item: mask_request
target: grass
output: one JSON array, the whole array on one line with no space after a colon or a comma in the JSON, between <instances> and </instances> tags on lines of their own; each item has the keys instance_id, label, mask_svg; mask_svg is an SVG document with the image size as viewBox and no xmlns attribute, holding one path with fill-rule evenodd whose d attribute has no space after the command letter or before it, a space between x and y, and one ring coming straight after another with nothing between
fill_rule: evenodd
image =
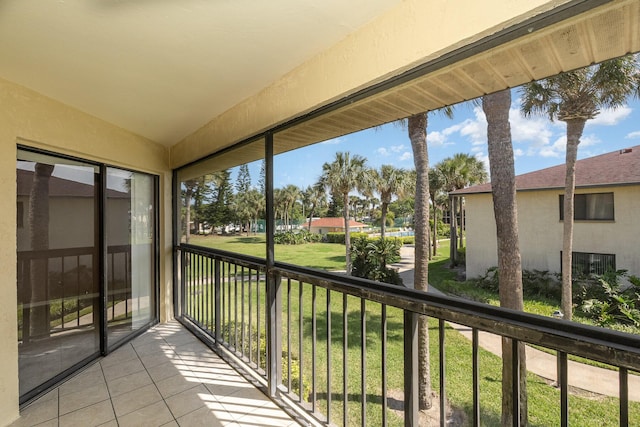
<instances>
[{"instance_id":1,"label":"grass","mask_svg":"<svg viewBox=\"0 0 640 427\"><path fill-rule=\"evenodd\" d=\"M288 282L283 282L283 311L282 350L285 355L289 350L302 373L304 401L310 404L313 396L308 395L315 377L316 410L326 415L331 395L331 423L341 424L345 408L343 403L344 367L346 362L347 372L347 425L364 425L361 412L362 373L367 402L365 406L366 425L377 426L382 425L382 363L386 365L388 395L398 396L403 387L404 360L403 355L403 311L387 307L386 359L382 360L382 304L366 302L364 314L365 324L363 329L360 299L348 295L346 314L343 318L343 294L316 287L315 302L311 286L291 281L290 301L287 296ZM463 411L470 420L473 394L471 381L472 363L470 341L453 329L445 327L445 336L447 397L451 405ZM501 405L501 361L499 357L480 349L480 393L482 425L499 425ZM615 398L570 395L569 424L584 426L619 426L618 413L619 401ZM559 391L534 374L528 374L528 385L530 426L560 425ZM429 282L439 287L456 274L448 267L448 245L443 244L430 265ZM430 319L430 346L432 383L435 391L439 392L439 333L437 319ZM261 288L260 298L252 293L252 304L254 311L259 303L264 314L264 281L252 285ZM388 408L388 426L402 425L402 413ZM630 420L640 420L640 403L630 402ZM319 264L315 259L302 259L294 256L292 262L302 265ZM344 318L347 326L347 353L343 361L343 336ZM226 304L227 321L235 320L235 307ZM260 314L261 335L265 336L265 317ZM257 322L255 311L252 318L254 341ZM240 298L247 307L249 299L246 294ZM293 246L294 252L302 253L302 246ZM289 304L291 320L289 331L287 319ZM327 329L331 329L330 340L327 339ZM313 345L315 340L315 376ZM316 314L314 327L313 318L314 304ZM235 294L225 294L233 300ZM255 355L258 344L252 346ZM227 243L237 244L232 238ZM289 335L291 346L286 346ZM249 319L245 311L245 323ZM237 316L242 317L241 308ZM287 366L283 360L283 371ZM196 294L204 290L198 288Z\"/></svg>"},{"instance_id":2,"label":"grass","mask_svg":"<svg viewBox=\"0 0 640 427\"><path fill-rule=\"evenodd\" d=\"M345 270L345 245L324 243L312 243L300 245L275 245L275 260L307 267L332 271ZM251 235L249 236L192 236L190 243L197 245L239 253L262 258L266 258L266 243L264 235Z\"/></svg>"}]
</instances>

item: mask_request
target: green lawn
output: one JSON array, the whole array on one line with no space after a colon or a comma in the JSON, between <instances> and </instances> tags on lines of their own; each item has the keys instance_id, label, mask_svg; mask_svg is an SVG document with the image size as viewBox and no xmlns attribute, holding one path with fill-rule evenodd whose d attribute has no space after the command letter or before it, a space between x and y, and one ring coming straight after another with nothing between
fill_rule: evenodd
<instances>
[{"instance_id":1,"label":"green lawn","mask_svg":"<svg viewBox=\"0 0 640 427\"><path fill-rule=\"evenodd\" d=\"M274 250L276 261L289 263L307 267L335 271L345 269L345 246L338 244L318 243L299 245L276 245ZM264 234L245 236L192 236L190 243L197 245L234 252L262 258L266 258L266 246Z\"/></svg>"},{"instance_id":2,"label":"green lawn","mask_svg":"<svg viewBox=\"0 0 640 427\"><path fill-rule=\"evenodd\" d=\"M382 305L371 302L366 302L366 351L363 359L361 343L362 331L360 299L349 296L347 300L347 402L348 425L362 425L361 411L362 361L366 360L366 425L381 426L382 364L386 363L388 396L398 398L403 387L403 318L401 309L387 308L387 359L382 361ZM315 382L317 410L326 414L328 405L328 370L331 376L331 423L342 424L343 404L343 295L337 292L330 292L329 315L327 311L327 290L316 287L316 327ZM291 280L291 330L287 331L287 315L288 311L287 282L283 282L283 371L287 372L286 355L289 349L294 360L292 366L294 373L301 365L304 401L309 402L313 376L312 286L303 284L302 319L300 323L299 283ZM447 397L451 405L471 416L473 395L471 379L472 365L470 341L448 326L445 335ZM481 349L480 361L482 424L487 426L500 425L501 362L499 357ZM618 400L614 398L593 398L570 395L570 425L589 426L618 426ZM528 374L530 426L548 426L559 425L559 391L534 374ZM342 257L342 266L334 260L332 269L344 269L343 245L309 244L297 246L276 246L276 258L283 261L319 268L333 264L322 259ZM229 250L243 245L241 253L260 256L259 251L264 249L264 240L251 236L249 241L245 237L211 238L194 238L193 243ZM443 242L438 255L430 264L430 283L439 285L454 277L454 272L448 268L448 245ZM438 322L433 318L430 322L430 345L433 389L439 391ZM254 286L251 300L254 311L258 303L264 310L264 281ZM235 303L226 304L224 325L234 324L236 315ZM388 408L388 426L402 425L402 413ZM257 351L257 317L255 310L251 321L254 341L252 348L254 359ZM630 402L630 420L640 421L640 403ZM327 319L331 319L330 366L327 357ZM318 248L327 246L333 255L319 255ZM262 313L260 319L261 337L265 336L265 319ZM233 342L235 333L226 327L226 338ZM225 296L236 299L233 285ZM249 299L247 293L239 299L248 307ZM300 324L302 327L302 353L299 344ZM287 336L290 331L291 349L287 348ZM259 285L262 293L258 299L255 291ZM263 340L261 356L264 361L264 344ZM390 406L397 405L399 401L390 401ZM294 391L298 393L299 388L294 384ZM242 317L240 303L238 317ZM204 292L199 287L195 293ZM245 323L249 322L245 311Z\"/></svg>"}]
</instances>

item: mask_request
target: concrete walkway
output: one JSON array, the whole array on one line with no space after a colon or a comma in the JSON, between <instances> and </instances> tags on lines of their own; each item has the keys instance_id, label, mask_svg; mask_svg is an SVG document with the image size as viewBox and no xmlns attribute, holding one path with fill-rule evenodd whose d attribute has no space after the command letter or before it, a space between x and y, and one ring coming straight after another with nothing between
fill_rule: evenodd
<instances>
[{"instance_id":1,"label":"concrete walkway","mask_svg":"<svg viewBox=\"0 0 640 427\"><path fill-rule=\"evenodd\" d=\"M618 397L619 391L619 376L617 371L600 368L568 360L568 376L569 386L584 390L592 393L614 397ZM557 381L557 358L553 355L527 346L526 350L527 360L527 369L537 375L553 382ZM414 251L413 246L405 246L401 247L401 260L397 263L390 266L398 269L406 287L413 287ZM479 336L479 343L482 348L496 355L501 356L501 336L480 331ZM628 375L629 391L629 401L640 402L640 375ZM472 336L472 329L466 326L450 323L453 328L457 330L470 340ZM428 291L437 294L446 295L431 286Z\"/></svg>"}]
</instances>

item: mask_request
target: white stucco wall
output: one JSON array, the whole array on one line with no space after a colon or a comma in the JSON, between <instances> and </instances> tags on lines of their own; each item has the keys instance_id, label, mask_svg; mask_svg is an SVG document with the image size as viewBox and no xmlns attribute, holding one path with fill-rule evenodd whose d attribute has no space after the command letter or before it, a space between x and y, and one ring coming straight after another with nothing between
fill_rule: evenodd
<instances>
[{"instance_id":1,"label":"white stucco wall","mask_svg":"<svg viewBox=\"0 0 640 427\"><path fill-rule=\"evenodd\" d=\"M637 242L640 231L640 222L636 220L640 209L640 185L630 186L604 187L593 189L577 189L576 194L614 192L615 221L575 221L573 251L578 252L616 254L616 268L628 270L630 274L640 275L640 247ZM562 234L563 224L559 218L559 197L561 190L519 192L517 196L519 232L523 269L546 270L560 272L560 253L562 249ZM476 277L485 273L488 268L497 265L497 249L495 224L491 194L465 195L467 236L466 262L467 278Z\"/></svg>"}]
</instances>

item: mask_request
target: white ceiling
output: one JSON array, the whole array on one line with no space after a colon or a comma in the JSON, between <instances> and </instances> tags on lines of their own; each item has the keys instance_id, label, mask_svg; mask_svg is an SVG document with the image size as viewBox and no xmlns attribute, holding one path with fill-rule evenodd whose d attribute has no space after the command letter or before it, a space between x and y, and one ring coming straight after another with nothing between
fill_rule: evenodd
<instances>
[{"instance_id":1,"label":"white ceiling","mask_svg":"<svg viewBox=\"0 0 640 427\"><path fill-rule=\"evenodd\" d=\"M257 92L298 65L330 46L400 1L395 0L96 0L0 0L0 76L167 146L171 146L238 102Z\"/></svg>"}]
</instances>

